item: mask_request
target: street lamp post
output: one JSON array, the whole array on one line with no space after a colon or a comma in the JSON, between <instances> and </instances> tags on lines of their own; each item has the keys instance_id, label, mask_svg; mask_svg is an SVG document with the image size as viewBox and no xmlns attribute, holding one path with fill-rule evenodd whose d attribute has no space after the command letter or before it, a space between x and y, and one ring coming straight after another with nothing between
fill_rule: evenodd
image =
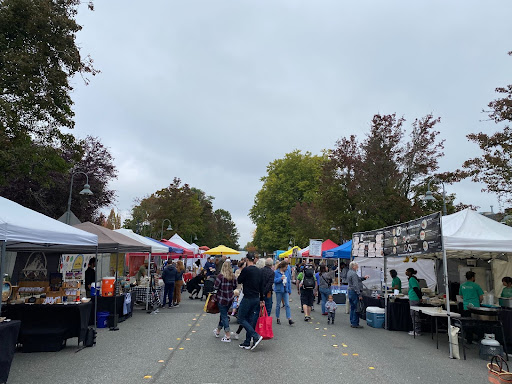
<instances>
[{"instance_id":1,"label":"street lamp post","mask_svg":"<svg viewBox=\"0 0 512 384\"><path fill-rule=\"evenodd\" d=\"M66 215L66 219L65 223L69 225L70 224L71 204L72 198L73 180L75 175L80 173L86 176L86 184L84 184L84 188L79 193L79 194L84 195L89 195L87 196L93 195L93 193L90 189L90 186L88 180L88 175L85 173L81 171L77 171L72 173L71 181L70 185L70 189L67 208Z\"/></svg>"},{"instance_id":2,"label":"street lamp post","mask_svg":"<svg viewBox=\"0 0 512 384\"><path fill-rule=\"evenodd\" d=\"M167 221L169 221L169 225L166 230L172 230L171 221L170 219L164 219L162 223L161 230L161 237L159 238L163 239L163 231L164 223Z\"/></svg>"},{"instance_id":3,"label":"street lamp post","mask_svg":"<svg viewBox=\"0 0 512 384\"><path fill-rule=\"evenodd\" d=\"M192 241L197 241L198 239L196 234L194 232L192 235L191 233L191 237L190 244L192 244Z\"/></svg>"},{"instance_id":4,"label":"street lamp post","mask_svg":"<svg viewBox=\"0 0 512 384\"><path fill-rule=\"evenodd\" d=\"M295 238L293 237L291 237L289 241L289 244L290 248L295 246Z\"/></svg>"},{"instance_id":5,"label":"street lamp post","mask_svg":"<svg viewBox=\"0 0 512 384\"><path fill-rule=\"evenodd\" d=\"M445 186L443 182L437 178L436 177L432 177L429 181L427 187L427 191L423 199L425 201L435 201L436 199L430 190L430 185L433 180L436 180L442 184L443 190L442 196L443 200L443 216L447 216L446 201Z\"/></svg>"},{"instance_id":6,"label":"street lamp post","mask_svg":"<svg viewBox=\"0 0 512 384\"><path fill-rule=\"evenodd\" d=\"M336 227L331 227L330 229L331 231L335 231L339 230L340 232L340 245L343 244L343 232L340 226L339 228Z\"/></svg>"}]
</instances>

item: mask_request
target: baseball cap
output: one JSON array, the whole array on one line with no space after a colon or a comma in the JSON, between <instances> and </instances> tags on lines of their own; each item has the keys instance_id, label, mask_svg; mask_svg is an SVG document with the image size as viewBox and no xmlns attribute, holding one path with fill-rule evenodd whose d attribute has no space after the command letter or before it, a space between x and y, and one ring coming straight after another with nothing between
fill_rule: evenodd
<instances>
[{"instance_id":1,"label":"baseball cap","mask_svg":"<svg viewBox=\"0 0 512 384\"><path fill-rule=\"evenodd\" d=\"M247 252L246 258L249 260L254 261L255 259L255 254L251 252L249 252L248 254Z\"/></svg>"}]
</instances>

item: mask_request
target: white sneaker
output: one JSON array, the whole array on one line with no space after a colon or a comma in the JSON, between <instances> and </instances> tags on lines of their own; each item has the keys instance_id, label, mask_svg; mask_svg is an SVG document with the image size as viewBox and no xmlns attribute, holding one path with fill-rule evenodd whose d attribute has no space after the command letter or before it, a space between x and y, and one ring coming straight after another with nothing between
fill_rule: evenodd
<instances>
[{"instance_id":1,"label":"white sneaker","mask_svg":"<svg viewBox=\"0 0 512 384\"><path fill-rule=\"evenodd\" d=\"M214 329L213 332L216 338L219 338L220 337L220 333L217 332L217 329Z\"/></svg>"},{"instance_id":2,"label":"white sneaker","mask_svg":"<svg viewBox=\"0 0 512 384\"><path fill-rule=\"evenodd\" d=\"M238 334L235 332L231 332L232 339L233 337L235 340L239 340L239 334Z\"/></svg>"},{"instance_id":3,"label":"white sneaker","mask_svg":"<svg viewBox=\"0 0 512 384\"><path fill-rule=\"evenodd\" d=\"M420 336L422 335L419 333L415 333L414 331L410 331L409 333L408 331L408 335L415 336L413 335Z\"/></svg>"}]
</instances>

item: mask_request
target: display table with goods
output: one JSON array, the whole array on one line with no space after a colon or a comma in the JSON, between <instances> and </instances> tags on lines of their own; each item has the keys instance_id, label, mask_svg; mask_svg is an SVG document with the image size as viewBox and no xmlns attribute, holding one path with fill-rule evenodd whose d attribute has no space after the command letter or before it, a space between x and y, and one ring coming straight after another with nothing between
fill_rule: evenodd
<instances>
[{"instance_id":1,"label":"display table with goods","mask_svg":"<svg viewBox=\"0 0 512 384\"><path fill-rule=\"evenodd\" d=\"M0 383L6 383L8 378L11 365L15 350L19 332L21 326L21 322L16 320L7 321L3 320L5 321L0 322Z\"/></svg>"},{"instance_id":2,"label":"display table with goods","mask_svg":"<svg viewBox=\"0 0 512 384\"><path fill-rule=\"evenodd\" d=\"M96 313L103 313L107 312L111 315L109 315L108 323L112 322L115 312L118 317L118 322L122 322L132 316L134 301L131 293L127 293L120 295L116 296L112 296L106 297L100 296L96 297L97 303ZM94 307L95 299L94 297L90 299L93 305L91 308L91 313L89 323L90 325L94 324L95 309Z\"/></svg>"},{"instance_id":3,"label":"display table with goods","mask_svg":"<svg viewBox=\"0 0 512 384\"><path fill-rule=\"evenodd\" d=\"M414 325L415 321L419 321L419 316L417 317L416 315L428 315L431 319L435 321L435 325L436 343L437 349L439 348L438 337L438 318L444 318L448 319L448 315L447 311L442 309L441 307L437 307L411 306L410 309L415 312L412 320ZM459 318L462 316L458 313L454 312L450 312L450 318L454 319ZM432 327L431 333L433 339L434 328ZM416 337L416 335L413 336Z\"/></svg>"},{"instance_id":4,"label":"display table with goods","mask_svg":"<svg viewBox=\"0 0 512 384\"><path fill-rule=\"evenodd\" d=\"M86 335L93 304L90 302L80 302L53 304L10 304L2 306L2 316L15 320L21 320L21 327L18 338L18 342L22 345L22 352L29 352L57 351L63 348L68 338L78 337L78 343L83 342Z\"/></svg>"}]
</instances>

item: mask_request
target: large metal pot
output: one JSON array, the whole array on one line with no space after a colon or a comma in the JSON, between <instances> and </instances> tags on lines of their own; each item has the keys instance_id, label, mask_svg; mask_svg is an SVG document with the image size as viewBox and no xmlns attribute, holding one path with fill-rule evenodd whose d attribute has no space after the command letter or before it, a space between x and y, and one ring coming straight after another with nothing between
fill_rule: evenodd
<instances>
[{"instance_id":1,"label":"large metal pot","mask_svg":"<svg viewBox=\"0 0 512 384\"><path fill-rule=\"evenodd\" d=\"M500 297L499 300L499 305L502 307L508 308L512 308L512 298L506 298Z\"/></svg>"},{"instance_id":2,"label":"large metal pot","mask_svg":"<svg viewBox=\"0 0 512 384\"><path fill-rule=\"evenodd\" d=\"M471 317L477 319L487 321L497 321L498 319L499 308L479 307L471 307L473 308L468 308L471 313Z\"/></svg>"}]
</instances>

